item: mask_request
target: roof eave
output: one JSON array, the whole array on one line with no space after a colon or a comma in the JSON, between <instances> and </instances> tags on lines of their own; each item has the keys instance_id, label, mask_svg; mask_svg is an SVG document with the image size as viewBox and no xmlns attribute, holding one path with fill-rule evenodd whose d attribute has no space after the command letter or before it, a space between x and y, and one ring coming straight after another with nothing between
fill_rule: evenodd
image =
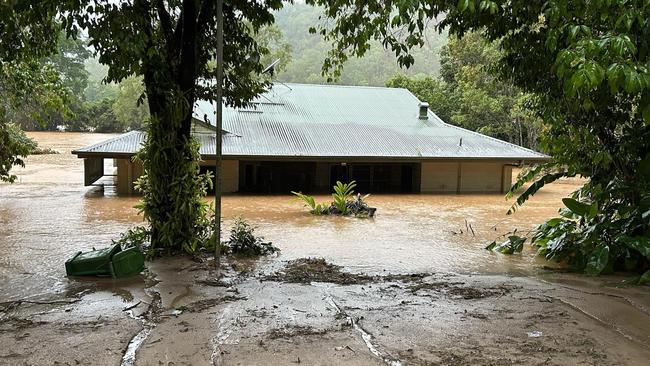
<instances>
[{"instance_id":1,"label":"roof eave","mask_svg":"<svg viewBox=\"0 0 650 366\"><path fill-rule=\"evenodd\" d=\"M409 161L413 162L432 161L438 161L453 162L457 161L508 162L526 162L533 163L548 162L551 158L547 156L531 157L434 157L412 156L318 156L296 155L251 155L223 154L224 158L231 160L276 160L321 161L363 161L367 162L374 161ZM132 158L136 153L116 152L99 152L75 150L71 152L79 158ZM215 160L216 156L213 154L201 154L202 160Z\"/></svg>"}]
</instances>

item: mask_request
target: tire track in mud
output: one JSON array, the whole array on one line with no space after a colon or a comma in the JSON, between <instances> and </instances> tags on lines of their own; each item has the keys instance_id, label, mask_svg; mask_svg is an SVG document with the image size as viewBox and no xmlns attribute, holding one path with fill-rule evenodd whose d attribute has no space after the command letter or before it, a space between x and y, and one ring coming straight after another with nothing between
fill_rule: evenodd
<instances>
[{"instance_id":1,"label":"tire track in mud","mask_svg":"<svg viewBox=\"0 0 650 366\"><path fill-rule=\"evenodd\" d=\"M120 366L134 366L135 364L137 352L151 334L158 324L158 316L160 315L162 307L162 302L160 294L153 289L153 285L144 289L146 294L150 296L151 300L146 312L138 317L134 315L133 309L128 309L128 316L141 321L143 326L142 330L132 337L125 350L121 361Z\"/></svg>"},{"instance_id":2,"label":"tire track in mud","mask_svg":"<svg viewBox=\"0 0 650 366\"><path fill-rule=\"evenodd\" d=\"M403 364L400 360L392 356L377 343L371 333L370 333L361 327L356 320L346 313L345 311L326 290L322 290L327 302L335 308L336 312L347 319L347 320L361 336L363 341L370 352L384 361L389 366L402 366Z\"/></svg>"}]
</instances>

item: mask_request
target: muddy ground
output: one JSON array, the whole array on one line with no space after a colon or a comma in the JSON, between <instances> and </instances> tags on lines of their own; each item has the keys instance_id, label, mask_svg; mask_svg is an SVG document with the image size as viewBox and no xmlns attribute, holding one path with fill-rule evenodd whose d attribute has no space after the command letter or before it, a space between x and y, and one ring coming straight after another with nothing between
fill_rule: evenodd
<instances>
[{"instance_id":1,"label":"muddy ground","mask_svg":"<svg viewBox=\"0 0 650 366\"><path fill-rule=\"evenodd\" d=\"M150 264L145 276L125 281L106 280L99 282L79 279L79 293L71 290L54 298L0 303L0 363L11 365L342 365L647 365L650 358L650 292L647 287L621 287L621 278L612 277L596 279L550 272L537 278L445 273L429 273L369 275L351 272L322 260L302 259L287 261L276 259L253 262L226 261L223 272L214 271L211 261L180 259L158 259Z\"/></svg>"}]
</instances>

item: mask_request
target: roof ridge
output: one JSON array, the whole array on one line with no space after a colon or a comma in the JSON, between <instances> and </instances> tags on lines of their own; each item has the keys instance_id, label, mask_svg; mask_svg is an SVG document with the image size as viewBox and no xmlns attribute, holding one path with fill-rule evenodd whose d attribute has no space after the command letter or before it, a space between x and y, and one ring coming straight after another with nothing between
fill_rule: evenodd
<instances>
[{"instance_id":1,"label":"roof ridge","mask_svg":"<svg viewBox=\"0 0 650 366\"><path fill-rule=\"evenodd\" d=\"M354 88L358 89L360 88L369 89L392 90L400 90L409 91L405 88L403 88L380 86L360 85L352 85L330 84L321 84L299 83L293 83L289 82L285 83L278 82L274 82L272 86L280 85L284 84L289 86L293 85L300 86L307 86L329 88Z\"/></svg>"}]
</instances>

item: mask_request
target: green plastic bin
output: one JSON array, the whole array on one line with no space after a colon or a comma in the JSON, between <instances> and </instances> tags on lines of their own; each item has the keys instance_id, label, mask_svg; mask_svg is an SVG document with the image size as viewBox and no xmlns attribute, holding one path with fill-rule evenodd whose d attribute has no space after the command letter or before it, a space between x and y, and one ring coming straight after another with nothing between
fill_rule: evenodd
<instances>
[{"instance_id":1,"label":"green plastic bin","mask_svg":"<svg viewBox=\"0 0 650 366\"><path fill-rule=\"evenodd\" d=\"M69 276L92 276L90 275L100 276L104 275L108 276L112 276L111 261L115 254L121 252L121 248L119 244L116 244L107 248L81 253L83 252L79 252L74 256L65 262L66 274Z\"/></svg>"},{"instance_id":2,"label":"green plastic bin","mask_svg":"<svg viewBox=\"0 0 650 366\"><path fill-rule=\"evenodd\" d=\"M113 257L110 264L111 274L114 278L118 278L127 277L139 274L144 268L144 256L139 249L135 247L116 253Z\"/></svg>"}]
</instances>

